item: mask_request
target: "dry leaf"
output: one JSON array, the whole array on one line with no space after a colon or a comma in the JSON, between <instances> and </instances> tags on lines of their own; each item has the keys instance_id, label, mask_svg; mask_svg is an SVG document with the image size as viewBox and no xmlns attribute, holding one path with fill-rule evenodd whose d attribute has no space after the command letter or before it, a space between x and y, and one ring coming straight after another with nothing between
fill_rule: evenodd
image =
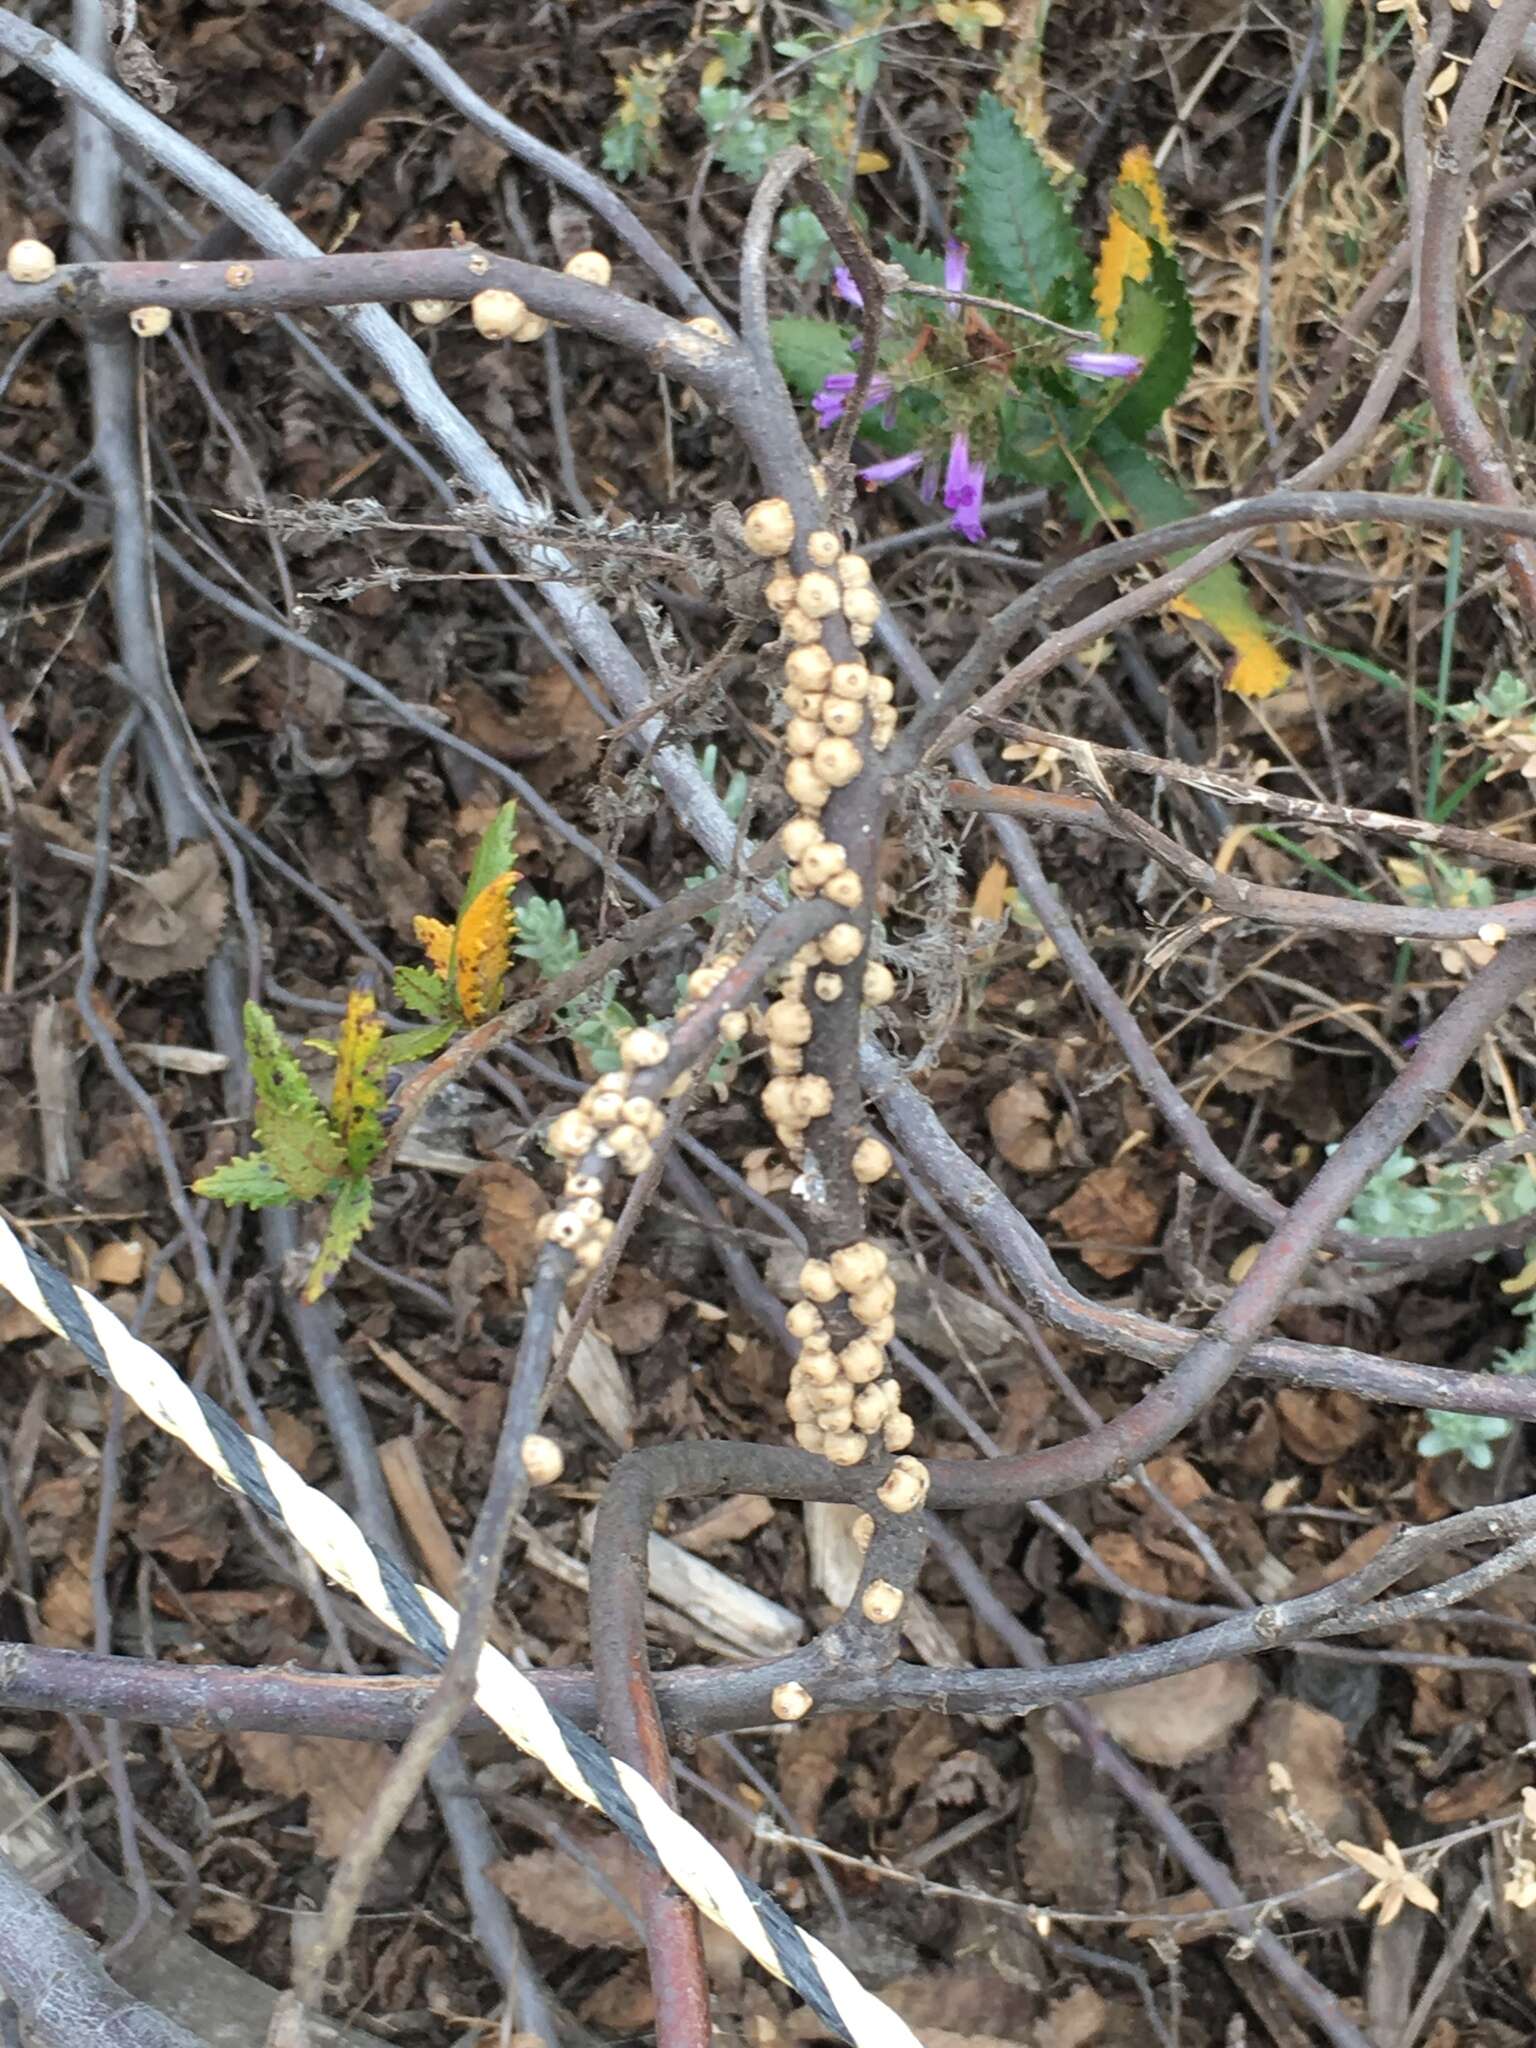
<instances>
[{"instance_id":1,"label":"dry leaf","mask_svg":"<svg viewBox=\"0 0 1536 2048\"><path fill-rule=\"evenodd\" d=\"M118 893L116 913L103 930L101 952L110 969L133 981L146 982L200 969L210 960L217 945L227 911L227 892L213 846L201 841L185 845L165 868Z\"/></svg>"},{"instance_id":2,"label":"dry leaf","mask_svg":"<svg viewBox=\"0 0 1536 2048\"><path fill-rule=\"evenodd\" d=\"M1061 2000L1051 2006L1041 2029L1042 2038L1050 2043L1050 2048L1086 2048L1102 2034L1108 2015L1108 2008L1099 1993L1084 1982L1076 1986Z\"/></svg>"},{"instance_id":3,"label":"dry leaf","mask_svg":"<svg viewBox=\"0 0 1536 2048\"><path fill-rule=\"evenodd\" d=\"M91 1257L92 1281L99 1286L131 1286L142 1276L146 1256L144 1244L129 1240L117 1240L100 1245Z\"/></svg>"},{"instance_id":4,"label":"dry leaf","mask_svg":"<svg viewBox=\"0 0 1536 2048\"><path fill-rule=\"evenodd\" d=\"M988 1128L995 1148L1007 1163L1022 1172L1040 1174L1050 1171L1056 1160L1050 1106L1042 1090L1030 1081L1016 1081L994 1096L987 1109Z\"/></svg>"},{"instance_id":5,"label":"dry leaf","mask_svg":"<svg viewBox=\"0 0 1536 2048\"><path fill-rule=\"evenodd\" d=\"M86 1572L73 1557L66 1557L55 1570L44 1593L39 1610L42 1640L51 1647L86 1648L94 1642L94 1625L90 1581Z\"/></svg>"},{"instance_id":6,"label":"dry leaf","mask_svg":"<svg viewBox=\"0 0 1536 2048\"><path fill-rule=\"evenodd\" d=\"M190 1567L198 1585L207 1585L221 1565L229 1545L227 1495L220 1490L205 1467L182 1453L175 1453L157 1474L142 1499L132 1525L132 1538L140 1548Z\"/></svg>"},{"instance_id":7,"label":"dry leaf","mask_svg":"<svg viewBox=\"0 0 1536 2048\"><path fill-rule=\"evenodd\" d=\"M1085 1702L1111 1736L1140 1761L1172 1768L1217 1749L1251 1712L1259 1697L1259 1680L1249 1662L1227 1661L1161 1678L1118 1692L1090 1696Z\"/></svg>"},{"instance_id":8,"label":"dry leaf","mask_svg":"<svg viewBox=\"0 0 1536 2048\"><path fill-rule=\"evenodd\" d=\"M1310 1390L1287 1388L1277 1392L1275 1403L1282 1439L1292 1455L1308 1463L1326 1466L1358 1446L1371 1432L1374 1422L1368 1405L1345 1390Z\"/></svg>"},{"instance_id":9,"label":"dry leaf","mask_svg":"<svg viewBox=\"0 0 1536 2048\"><path fill-rule=\"evenodd\" d=\"M531 1276L539 1249L534 1232L539 1219L547 1212L550 1204L535 1180L525 1171L504 1161L493 1161L465 1176L461 1186L480 1205L484 1245L502 1261L507 1289L514 1292Z\"/></svg>"},{"instance_id":10,"label":"dry leaf","mask_svg":"<svg viewBox=\"0 0 1536 2048\"><path fill-rule=\"evenodd\" d=\"M1153 1246L1162 1204L1141 1183L1133 1166L1120 1162L1091 1172L1067 1200L1050 1212L1087 1266L1104 1278L1113 1279L1129 1274Z\"/></svg>"},{"instance_id":11,"label":"dry leaf","mask_svg":"<svg viewBox=\"0 0 1536 2048\"><path fill-rule=\"evenodd\" d=\"M1226 1090L1243 1094L1258 1094L1289 1081L1294 1071L1294 1054L1290 1045L1261 1033L1242 1034L1216 1046L1199 1061L1195 1070Z\"/></svg>"},{"instance_id":12,"label":"dry leaf","mask_svg":"<svg viewBox=\"0 0 1536 2048\"><path fill-rule=\"evenodd\" d=\"M1339 1864L1323 1845L1367 1831L1362 1806L1345 1784L1348 1734L1336 1718L1296 1700L1274 1700L1265 1705L1248 1740L1234 1758L1221 1798L1221 1813L1236 1867L1251 1897L1292 1892L1337 1872ZM1310 1921L1331 1922L1353 1914L1364 1886L1350 1879L1321 1886L1296 1908Z\"/></svg>"},{"instance_id":13,"label":"dry leaf","mask_svg":"<svg viewBox=\"0 0 1536 2048\"><path fill-rule=\"evenodd\" d=\"M1029 2040L1031 2024L1041 2011L1034 1994L1025 1986L981 1964L964 1964L951 1968L938 1968L917 1976L898 1978L882 1986L881 1996L916 2032L926 2048L956 2048L956 2044L996 2043L1002 2048Z\"/></svg>"},{"instance_id":14,"label":"dry leaf","mask_svg":"<svg viewBox=\"0 0 1536 2048\"><path fill-rule=\"evenodd\" d=\"M493 1881L522 1916L580 1950L600 1947L639 1950L644 1943L634 1923L607 1895L585 1868L563 1850L542 1849L493 1863L488 1870ZM608 1886L628 1901L637 1915L640 1910L640 1876L628 1847L615 1836L593 1836L583 1841L584 1852Z\"/></svg>"},{"instance_id":15,"label":"dry leaf","mask_svg":"<svg viewBox=\"0 0 1536 2048\"><path fill-rule=\"evenodd\" d=\"M319 1855L333 1859L344 1852L371 1808L378 1790L393 1761L390 1750L378 1744L244 1730L227 1738L249 1786L285 1798L304 1797L308 1803L308 1820Z\"/></svg>"}]
</instances>

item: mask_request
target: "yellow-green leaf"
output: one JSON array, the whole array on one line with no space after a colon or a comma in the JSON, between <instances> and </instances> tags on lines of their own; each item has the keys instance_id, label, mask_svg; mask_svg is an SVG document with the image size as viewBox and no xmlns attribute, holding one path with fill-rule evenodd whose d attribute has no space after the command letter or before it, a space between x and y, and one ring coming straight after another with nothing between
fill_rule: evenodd
<instances>
[{"instance_id":1,"label":"yellow-green leaf","mask_svg":"<svg viewBox=\"0 0 1536 2048\"><path fill-rule=\"evenodd\" d=\"M337 1069L331 1104L331 1121L344 1148L348 1172L360 1174L383 1146L383 1135L380 1118L384 1105L383 1023L377 1018L373 994L356 988L350 992L337 1046Z\"/></svg>"},{"instance_id":2,"label":"yellow-green leaf","mask_svg":"<svg viewBox=\"0 0 1536 2048\"><path fill-rule=\"evenodd\" d=\"M345 1260L365 1232L371 1216L372 1186L366 1178L354 1178L342 1183L331 1210L319 1253L308 1275L302 1298L309 1303L317 1301L333 1281Z\"/></svg>"}]
</instances>

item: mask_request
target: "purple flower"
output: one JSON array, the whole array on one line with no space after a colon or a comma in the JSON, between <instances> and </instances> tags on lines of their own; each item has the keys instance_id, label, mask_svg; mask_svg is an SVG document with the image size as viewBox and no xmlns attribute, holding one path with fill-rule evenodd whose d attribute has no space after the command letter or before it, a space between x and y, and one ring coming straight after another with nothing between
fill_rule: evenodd
<instances>
[{"instance_id":1,"label":"purple flower","mask_svg":"<svg viewBox=\"0 0 1536 2048\"><path fill-rule=\"evenodd\" d=\"M914 451L906 454L891 457L862 468L857 472L860 480L871 488L890 483L908 475L922 464L924 457L921 451Z\"/></svg>"},{"instance_id":2,"label":"purple flower","mask_svg":"<svg viewBox=\"0 0 1536 2048\"><path fill-rule=\"evenodd\" d=\"M967 269L967 250L963 244L952 238L946 242L944 262L944 285L947 291L962 292L966 289ZM959 309L955 300L950 300L946 309L953 318Z\"/></svg>"},{"instance_id":3,"label":"purple flower","mask_svg":"<svg viewBox=\"0 0 1536 2048\"><path fill-rule=\"evenodd\" d=\"M1105 379L1130 379L1139 375L1144 366L1142 359L1134 355L1123 353L1076 350L1068 353L1064 359L1065 366L1082 375Z\"/></svg>"},{"instance_id":4,"label":"purple flower","mask_svg":"<svg viewBox=\"0 0 1536 2048\"><path fill-rule=\"evenodd\" d=\"M846 266L838 265L834 272L833 279L833 289L836 296L853 305L862 308L864 302L859 288L853 277L852 273Z\"/></svg>"},{"instance_id":5,"label":"purple flower","mask_svg":"<svg viewBox=\"0 0 1536 2048\"><path fill-rule=\"evenodd\" d=\"M974 543L982 542L987 538L980 519L985 481L985 465L971 458L967 434L957 433L952 440L944 484L944 503L952 515L952 523L965 539Z\"/></svg>"},{"instance_id":6,"label":"purple flower","mask_svg":"<svg viewBox=\"0 0 1536 2048\"><path fill-rule=\"evenodd\" d=\"M819 427L826 430L843 416L858 380L855 372L840 372L829 375L820 389L811 399ZM890 401L894 395L890 379L877 372L872 378L866 395L864 410L872 410Z\"/></svg>"}]
</instances>

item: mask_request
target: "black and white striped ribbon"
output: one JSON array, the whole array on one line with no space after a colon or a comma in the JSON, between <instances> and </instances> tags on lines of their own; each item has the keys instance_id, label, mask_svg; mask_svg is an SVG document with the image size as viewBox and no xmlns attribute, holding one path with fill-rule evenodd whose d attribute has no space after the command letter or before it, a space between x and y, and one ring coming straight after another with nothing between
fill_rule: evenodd
<instances>
[{"instance_id":1,"label":"black and white striped ribbon","mask_svg":"<svg viewBox=\"0 0 1536 2048\"><path fill-rule=\"evenodd\" d=\"M437 1666L445 1659L459 1623L456 1612L431 1590L416 1584L401 1561L374 1546L342 1507L306 1483L271 1447L249 1435L98 1301L33 1250L0 1217L0 1284L36 1318L74 1345L94 1369L279 1528L331 1578ZM481 1651L475 1700L517 1747L540 1763L571 1797L605 1815L640 1853L659 1866L705 1915L732 1934L763 1967L795 1991L826 2025L856 2048L919 2048L907 2024L862 1985L826 1946L797 1927L775 1900L734 1870L719 1851L665 1802L640 1775L546 1705L529 1679L490 1644Z\"/></svg>"}]
</instances>

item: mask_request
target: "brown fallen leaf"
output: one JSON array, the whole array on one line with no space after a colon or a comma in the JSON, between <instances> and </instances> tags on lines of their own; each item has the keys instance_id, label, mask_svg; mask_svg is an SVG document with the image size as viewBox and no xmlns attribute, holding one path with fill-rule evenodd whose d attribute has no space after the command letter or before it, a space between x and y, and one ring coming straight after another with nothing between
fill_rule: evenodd
<instances>
[{"instance_id":1,"label":"brown fallen leaf","mask_svg":"<svg viewBox=\"0 0 1536 2048\"><path fill-rule=\"evenodd\" d=\"M1042 1090L1030 1081L1019 1079L993 1097L987 1109L988 1128L994 1145L1004 1161L1021 1172L1043 1174L1054 1166L1056 1158L1050 1106Z\"/></svg>"},{"instance_id":2,"label":"brown fallen leaf","mask_svg":"<svg viewBox=\"0 0 1536 2048\"><path fill-rule=\"evenodd\" d=\"M131 1526L132 1539L141 1549L189 1566L198 1585L207 1585L221 1565L229 1545L228 1495L218 1487L205 1467L177 1451L159 1471L143 1496Z\"/></svg>"},{"instance_id":3,"label":"brown fallen leaf","mask_svg":"<svg viewBox=\"0 0 1536 2048\"><path fill-rule=\"evenodd\" d=\"M1266 1703L1230 1767L1219 1805L1237 1871L1252 1897L1274 1896L1295 1891L1338 1872L1339 1864L1323 1843L1352 1838L1368 1831L1364 1809L1347 1784L1348 1737L1337 1718L1299 1701L1279 1699ZM1295 1908L1308 1921L1331 1922L1347 1918L1356 1910L1364 1882L1350 1878L1320 1886Z\"/></svg>"},{"instance_id":4,"label":"brown fallen leaf","mask_svg":"<svg viewBox=\"0 0 1536 2048\"><path fill-rule=\"evenodd\" d=\"M1108 1280L1126 1275L1153 1249L1162 1204L1141 1182L1133 1166L1121 1162L1091 1172L1067 1200L1049 1212L1083 1260L1094 1271Z\"/></svg>"},{"instance_id":5,"label":"brown fallen leaf","mask_svg":"<svg viewBox=\"0 0 1536 2048\"><path fill-rule=\"evenodd\" d=\"M490 1864L488 1875L521 1915L579 1950L599 1947L638 1950L644 1945L636 1924L583 1866L563 1850L541 1849ZM630 1850L616 1836L583 1836L582 1849L598 1876L639 1915L640 1909L640 1877Z\"/></svg>"},{"instance_id":6,"label":"brown fallen leaf","mask_svg":"<svg viewBox=\"0 0 1536 2048\"><path fill-rule=\"evenodd\" d=\"M91 1278L96 1286L131 1286L141 1277L146 1259L144 1243L131 1240L112 1240L98 1247L91 1256Z\"/></svg>"},{"instance_id":7,"label":"brown fallen leaf","mask_svg":"<svg viewBox=\"0 0 1536 2048\"><path fill-rule=\"evenodd\" d=\"M1085 1702L1111 1736L1139 1761L1173 1768L1218 1748L1251 1712L1259 1697L1259 1680L1249 1662L1228 1661L1158 1679L1123 1691L1089 1696Z\"/></svg>"},{"instance_id":8,"label":"brown fallen leaf","mask_svg":"<svg viewBox=\"0 0 1536 2048\"><path fill-rule=\"evenodd\" d=\"M58 1566L50 1578L39 1607L41 1641L52 1647L83 1648L91 1645L94 1639L94 1622L89 1574L75 1557L67 1556Z\"/></svg>"},{"instance_id":9,"label":"brown fallen leaf","mask_svg":"<svg viewBox=\"0 0 1536 2048\"><path fill-rule=\"evenodd\" d=\"M390 1750L382 1745L333 1739L242 1730L227 1738L249 1786L285 1798L304 1797L308 1803L308 1820L319 1855L330 1859L341 1855L358 1831L393 1760Z\"/></svg>"},{"instance_id":10,"label":"brown fallen leaf","mask_svg":"<svg viewBox=\"0 0 1536 2048\"><path fill-rule=\"evenodd\" d=\"M1290 1081L1294 1068L1294 1054L1290 1045L1258 1033L1246 1033L1216 1046L1197 1063L1196 1070L1224 1089L1242 1094L1256 1094Z\"/></svg>"},{"instance_id":11,"label":"brown fallen leaf","mask_svg":"<svg viewBox=\"0 0 1536 2048\"><path fill-rule=\"evenodd\" d=\"M1279 1391L1274 1400L1282 1438L1291 1455L1311 1464L1328 1465L1358 1446L1371 1432L1374 1425L1371 1409L1358 1397L1344 1390L1311 1390L1288 1388Z\"/></svg>"},{"instance_id":12,"label":"brown fallen leaf","mask_svg":"<svg viewBox=\"0 0 1536 2048\"><path fill-rule=\"evenodd\" d=\"M982 1965L962 1964L952 1968L938 1968L919 1976L896 1978L881 1987L881 1996L916 2032L926 2048L980 2048L980 2044L1005 2048L1030 2041L1032 2024L1041 2010L1036 1996L1028 1988Z\"/></svg>"},{"instance_id":13,"label":"brown fallen leaf","mask_svg":"<svg viewBox=\"0 0 1536 2048\"><path fill-rule=\"evenodd\" d=\"M1065 1997L1051 2006L1039 2030L1042 2041L1049 2042L1051 2048L1086 2048L1102 2034L1108 2015L1108 2009L1102 1996L1088 1984L1082 1983L1075 1986Z\"/></svg>"},{"instance_id":14,"label":"brown fallen leaf","mask_svg":"<svg viewBox=\"0 0 1536 2048\"><path fill-rule=\"evenodd\" d=\"M202 968L210 960L219 940L227 910L227 891L214 847L200 840L182 847L167 866L134 884L126 884L117 896L115 913L103 929L101 951L110 969L135 982L148 982Z\"/></svg>"},{"instance_id":15,"label":"brown fallen leaf","mask_svg":"<svg viewBox=\"0 0 1536 2048\"><path fill-rule=\"evenodd\" d=\"M514 1293L530 1278L539 1250L535 1234L536 1223L549 1211L548 1200L531 1175L505 1161L496 1160L464 1176L461 1186L480 1206L484 1246L502 1262L507 1290Z\"/></svg>"}]
</instances>

